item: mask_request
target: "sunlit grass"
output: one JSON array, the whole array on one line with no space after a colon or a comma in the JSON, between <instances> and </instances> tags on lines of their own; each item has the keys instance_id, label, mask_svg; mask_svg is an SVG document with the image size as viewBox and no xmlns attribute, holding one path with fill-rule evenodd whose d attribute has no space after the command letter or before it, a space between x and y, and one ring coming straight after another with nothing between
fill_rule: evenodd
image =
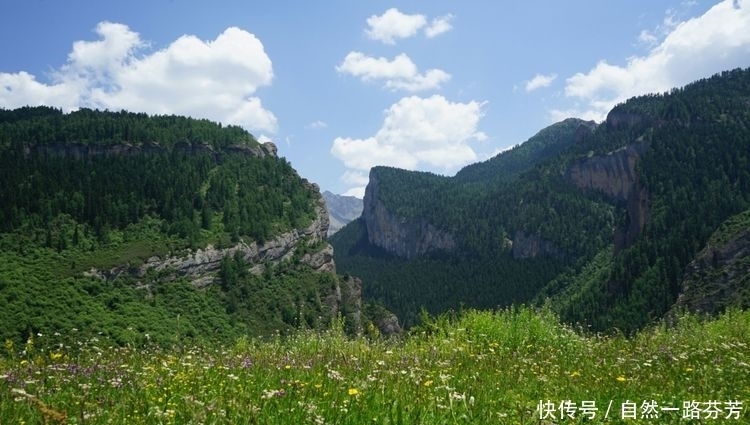
<instances>
[{"instance_id":1,"label":"sunlit grass","mask_svg":"<svg viewBox=\"0 0 750 425\"><path fill-rule=\"evenodd\" d=\"M683 317L675 328L655 327L631 337L582 335L563 325L549 312L523 308L495 313L469 311L454 319L438 318L401 340L373 340L345 337L339 327L324 334L302 333L290 338L259 341L243 338L230 347L135 348L110 346L107 339L67 342L63 335L32 335L23 348L6 343L5 356L0 359L0 423L137 424L197 424L228 423L297 424L503 423L514 424L589 423L679 423L684 415L697 415L705 422L747 423L750 418L750 312L732 312L707 323L692 317ZM635 419L625 418L632 406Z\"/></svg>"}]
</instances>

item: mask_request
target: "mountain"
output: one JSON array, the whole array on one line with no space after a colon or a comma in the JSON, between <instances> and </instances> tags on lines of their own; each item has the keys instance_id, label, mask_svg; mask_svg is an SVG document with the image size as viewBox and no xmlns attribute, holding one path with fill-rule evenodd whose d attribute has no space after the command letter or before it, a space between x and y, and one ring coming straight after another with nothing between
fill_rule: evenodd
<instances>
[{"instance_id":1,"label":"mountain","mask_svg":"<svg viewBox=\"0 0 750 425\"><path fill-rule=\"evenodd\" d=\"M682 288L677 300L670 312L674 313L686 310L707 313L714 313L722 311L729 307L741 308L745 309L750 308L750 209L731 217L723 223L719 227L711 236L704 247L687 266L682 281Z\"/></svg>"},{"instance_id":2,"label":"mountain","mask_svg":"<svg viewBox=\"0 0 750 425\"><path fill-rule=\"evenodd\" d=\"M694 264L703 264L700 253L723 222L750 208L750 70L737 68L664 93L637 97L613 108L602 125L573 119L547 127L524 143L485 162L468 166L452 177L381 167L372 168L361 217L330 238L339 270L363 278L365 299L380 300L410 324L417 322L421 307L432 313L466 307L500 307L516 303L550 303L564 320L600 330L617 328L628 333L663 317L680 298L684 307L719 312L724 305L747 305L746 285L735 271L727 281L698 286L723 285L721 303L699 293L698 300L684 294L696 292ZM726 248L706 248L718 253L715 273L745 263L720 253L737 253L743 259L742 233L738 231Z\"/></svg>"},{"instance_id":3,"label":"mountain","mask_svg":"<svg viewBox=\"0 0 750 425\"><path fill-rule=\"evenodd\" d=\"M342 228L347 224L361 215L364 202L360 199L352 196L347 196L334 194L328 191L322 193L329 219L328 237Z\"/></svg>"},{"instance_id":4,"label":"mountain","mask_svg":"<svg viewBox=\"0 0 750 425\"><path fill-rule=\"evenodd\" d=\"M33 334L54 335L62 341L74 331L77 338L104 338L115 344L178 344L195 340L232 341L242 335L263 336L289 332L300 328L325 329L341 315L349 332L358 332L369 322L367 311L372 311L388 323L389 312L361 303L361 283L357 278L337 276L331 246L325 241L329 221L318 186L302 179L271 143L261 144L242 128L175 116L160 116L84 109L66 114L51 107L0 110L0 200L0 339L22 343Z\"/></svg>"}]
</instances>

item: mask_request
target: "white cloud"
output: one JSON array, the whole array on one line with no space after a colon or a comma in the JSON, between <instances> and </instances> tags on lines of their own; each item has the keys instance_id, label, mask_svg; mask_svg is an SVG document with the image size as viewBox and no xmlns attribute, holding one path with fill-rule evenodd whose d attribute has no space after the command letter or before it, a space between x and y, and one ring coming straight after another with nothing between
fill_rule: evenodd
<instances>
[{"instance_id":1,"label":"white cloud","mask_svg":"<svg viewBox=\"0 0 750 425\"><path fill-rule=\"evenodd\" d=\"M424 32L426 37L433 38L448 31L452 30L451 20L453 19L453 15L449 14L447 15L433 19L428 27L425 28Z\"/></svg>"},{"instance_id":2,"label":"white cloud","mask_svg":"<svg viewBox=\"0 0 750 425\"><path fill-rule=\"evenodd\" d=\"M350 184L358 184L352 177L377 165L387 165L407 169L449 173L457 171L460 167L476 160L477 155L470 144L475 141L486 140L486 135L477 129L478 124L483 115L483 103L473 101L466 103L451 102L439 94L426 98L412 96L403 98L386 110L382 126L374 136L361 139L345 137L335 138L330 152L342 161L349 170L349 174L345 174L346 182Z\"/></svg>"},{"instance_id":3,"label":"white cloud","mask_svg":"<svg viewBox=\"0 0 750 425\"><path fill-rule=\"evenodd\" d=\"M363 199L365 194L366 186L357 186L359 187L354 187L349 189L343 193L343 196L352 196L361 199Z\"/></svg>"},{"instance_id":4,"label":"white cloud","mask_svg":"<svg viewBox=\"0 0 750 425\"><path fill-rule=\"evenodd\" d=\"M264 134L262 134L256 138L259 143L273 143L275 144L274 140L268 136Z\"/></svg>"},{"instance_id":5,"label":"white cloud","mask_svg":"<svg viewBox=\"0 0 750 425\"><path fill-rule=\"evenodd\" d=\"M404 90L412 92L439 88L441 84L450 79L450 74L438 69L431 69L422 74L418 71L417 67L406 54L399 54L392 60L383 57L375 58L355 51L349 53L336 68L337 72L346 73L360 78L364 81L384 80L384 86L393 90Z\"/></svg>"},{"instance_id":6,"label":"white cloud","mask_svg":"<svg viewBox=\"0 0 750 425\"><path fill-rule=\"evenodd\" d=\"M724 0L711 8L701 16L681 22L675 22L672 14L668 13L662 27L671 29L659 44L651 49L646 55L629 58L624 66L612 65L603 60L586 73L577 73L566 80L565 96L583 102L583 106L564 111L551 111L552 115L566 112L583 117L593 117L598 121L603 120L610 109L616 104L636 95L663 92L724 70L747 66L750 53L750 0ZM641 33L640 39L650 40L649 33Z\"/></svg>"},{"instance_id":7,"label":"white cloud","mask_svg":"<svg viewBox=\"0 0 750 425\"><path fill-rule=\"evenodd\" d=\"M426 25L427 21L426 16L419 14L409 15L401 12L396 8L390 8L380 16L374 15L370 16L367 20L368 28L364 31L371 39L381 41L387 44L395 44L396 39L414 36L420 29Z\"/></svg>"},{"instance_id":8,"label":"white cloud","mask_svg":"<svg viewBox=\"0 0 750 425\"><path fill-rule=\"evenodd\" d=\"M9 108L35 104L44 104L69 110L84 107L118 110L122 109L158 114L176 114L210 119L227 124L238 124L250 130L273 132L277 129L277 120L273 113L264 108L260 98L253 96L259 87L270 85L273 78L272 64L261 42L254 35L236 27L229 27L214 40L204 41L190 35L180 37L165 48L142 55L137 54L148 47L138 34L122 24L102 22L95 28L99 41L75 41L66 63L53 73L53 81L48 84L38 82L34 76L26 73L10 74L0 72L0 106Z\"/></svg>"},{"instance_id":9,"label":"white cloud","mask_svg":"<svg viewBox=\"0 0 750 425\"><path fill-rule=\"evenodd\" d=\"M361 171L348 170L342 175L341 180L345 183L352 185L359 185L363 186L367 184L369 180L369 176L365 173Z\"/></svg>"},{"instance_id":10,"label":"white cloud","mask_svg":"<svg viewBox=\"0 0 750 425\"><path fill-rule=\"evenodd\" d=\"M427 17L421 14L405 14L401 12L396 8L390 8L381 15L372 15L367 20L368 28L364 31L370 39L376 40L388 44L395 44L397 39L409 38L415 36L421 29L427 38L433 38L452 29L451 21L454 15L450 14L435 18L428 24Z\"/></svg>"},{"instance_id":11,"label":"white cloud","mask_svg":"<svg viewBox=\"0 0 750 425\"><path fill-rule=\"evenodd\" d=\"M49 84L40 83L34 76L26 72L22 71L17 73L0 73L0 106L9 109L29 105L47 105L60 107L66 110L76 109L80 103L81 91L79 85L74 82Z\"/></svg>"},{"instance_id":12,"label":"white cloud","mask_svg":"<svg viewBox=\"0 0 750 425\"><path fill-rule=\"evenodd\" d=\"M536 74L532 79L526 82L525 89L528 93L529 92L542 88L550 86L555 79L557 78L557 74L544 75L540 74Z\"/></svg>"},{"instance_id":13,"label":"white cloud","mask_svg":"<svg viewBox=\"0 0 750 425\"><path fill-rule=\"evenodd\" d=\"M317 120L307 125L306 127L312 129L320 129L327 128L328 124L327 123L320 120Z\"/></svg>"},{"instance_id":14,"label":"white cloud","mask_svg":"<svg viewBox=\"0 0 750 425\"><path fill-rule=\"evenodd\" d=\"M655 46L659 40L657 36L654 32L647 30L642 30L637 39L642 43L647 45L651 47Z\"/></svg>"}]
</instances>

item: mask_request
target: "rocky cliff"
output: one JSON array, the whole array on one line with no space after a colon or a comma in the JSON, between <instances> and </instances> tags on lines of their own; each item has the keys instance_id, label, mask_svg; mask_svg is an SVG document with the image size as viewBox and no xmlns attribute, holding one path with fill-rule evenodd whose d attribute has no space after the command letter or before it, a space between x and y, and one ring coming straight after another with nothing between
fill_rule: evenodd
<instances>
[{"instance_id":1,"label":"rocky cliff","mask_svg":"<svg viewBox=\"0 0 750 425\"><path fill-rule=\"evenodd\" d=\"M130 274L141 278L151 271L159 272L169 278L185 277L197 287L205 287L215 281L222 261L225 257L232 257L238 253L250 267L251 272L261 274L267 265L290 259L299 252L299 261L318 271L336 272L333 257L333 249L328 243L324 242L328 227L328 216L321 196L317 202L315 209L316 217L309 226L284 233L271 240L261 244L254 241L241 241L229 248L217 248L211 245L201 249L190 251L183 255L163 258L153 256L139 266L124 265L106 271L92 270L88 273L106 279L111 279L123 274ZM317 191L317 185L311 184L310 188ZM319 247L312 252L308 252L310 247Z\"/></svg>"},{"instance_id":2,"label":"rocky cliff","mask_svg":"<svg viewBox=\"0 0 750 425\"><path fill-rule=\"evenodd\" d=\"M369 243L379 247L399 257L409 259L431 252L442 251L449 252L455 250L457 245L453 235L438 228L421 218L408 219L400 216L390 211L379 198L380 184L376 173L370 172L370 179L365 192L362 215L366 228Z\"/></svg>"},{"instance_id":3,"label":"rocky cliff","mask_svg":"<svg viewBox=\"0 0 750 425\"><path fill-rule=\"evenodd\" d=\"M95 156L122 156L144 154L155 154L164 153L169 150L156 142L134 143L125 142L108 144L88 144L64 142L54 142L50 143L27 145L24 150L26 155L33 153L45 156L63 156L78 159L83 159ZM177 142L171 150L186 153L204 153L218 156L226 154L239 153L261 157L268 156L277 157L277 148L271 141L261 144L249 143L232 145L224 148L222 153L217 152L209 143L199 143Z\"/></svg>"},{"instance_id":4,"label":"rocky cliff","mask_svg":"<svg viewBox=\"0 0 750 425\"><path fill-rule=\"evenodd\" d=\"M648 142L638 141L605 155L594 155L578 160L571 164L566 172L566 178L579 188L599 191L625 204L628 221L625 227L617 230L614 241L616 249L621 249L630 245L640 234L648 218L649 212L649 205L648 194L636 170L637 161L648 149ZM625 116L622 123L616 123L610 125L624 125L636 118L629 119Z\"/></svg>"},{"instance_id":5,"label":"rocky cliff","mask_svg":"<svg viewBox=\"0 0 750 425\"><path fill-rule=\"evenodd\" d=\"M681 292L670 314L683 310L711 314L718 313L729 307L750 308L750 210L739 216L742 220L728 220L738 225L733 226L725 224L730 229L720 229L686 268ZM717 238L717 234L722 233L726 236Z\"/></svg>"}]
</instances>

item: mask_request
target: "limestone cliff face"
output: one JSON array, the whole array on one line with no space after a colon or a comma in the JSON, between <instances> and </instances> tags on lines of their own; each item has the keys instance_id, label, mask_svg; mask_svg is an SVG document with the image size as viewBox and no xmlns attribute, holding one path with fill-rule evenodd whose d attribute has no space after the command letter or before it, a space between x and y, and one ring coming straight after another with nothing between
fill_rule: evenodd
<instances>
[{"instance_id":1,"label":"limestone cliff face","mask_svg":"<svg viewBox=\"0 0 750 425\"><path fill-rule=\"evenodd\" d=\"M628 219L626 228L617 230L615 237L615 245L618 250L630 245L640 234L649 216L649 205L648 194L636 171L636 163L648 148L648 142L639 141L605 155L592 156L573 162L566 172L566 178L580 188L600 191L617 200L625 202ZM626 117L622 119L627 123Z\"/></svg>"},{"instance_id":2,"label":"limestone cliff face","mask_svg":"<svg viewBox=\"0 0 750 425\"><path fill-rule=\"evenodd\" d=\"M305 228L292 230L262 244L255 242L247 243L243 241L229 248L219 249L209 246L182 257L160 258L151 258L139 269L144 275L149 268L157 271L168 270L173 270L177 275L186 277L199 287L214 282L222 260L225 256L234 256L238 251L245 262L251 266L251 271L258 273L263 272L263 264L279 262L291 258L303 244L314 245L324 240L327 233L328 223L328 216L321 201L316 206L316 217L310 225ZM327 242L322 250L311 253L306 253L302 256L300 261L319 271L328 271L335 272L335 264L333 260L333 249Z\"/></svg>"},{"instance_id":3,"label":"limestone cliff face","mask_svg":"<svg viewBox=\"0 0 750 425\"><path fill-rule=\"evenodd\" d=\"M370 172L370 179L365 192L362 216L366 227L369 243L379 247L399 257L410 259L430 252L443 251L450 252L457 248L453 235L432 225L423 219L407 219L389 211L379 198L380 185L376 173Z\"/></svg>"},{"instance_id":4,"label":"limestone cliff face","mask_svg":"<svg viewBox=\"0 0 750 425\"><path fill-rule=\"evenodd\" d=\"M309 226L284 233L271 240L261 244L253 241L249 242L241 241L235 245L227 248L217 248L211 245L195 251L188 251L185 255L162 258L158 257L151 257L143 264L137 267L125 266L117 267L107 271L93 270L89 273L106 279L114 278L124 273L143 277L150 271L162 272L169 278L185 277L197 287L205 287L215 281L223 258L239 254L250 267L251 272L260 274L264 269L264 264L279 262L293 257L297 251L306 246L314 246L323 243L328 227L328 217L321 197L315 207L316 217ZM333 248L325 242L323 248L313 252L300 255L300 262L307 264L315 270L335 272L335 264L333 258ZM317 190L317 185L309 184L311 190Z\"/></svg>"},{"instance_id":5,"label":"limestone cliff face","mask_svg":"<svg viewBox=\"0 0 750 425\"><path fill-rule=\"evenodd\" d=\"M728 307L737 307L746 308L750 307L750 254L750 228L746 228L732 236L728 241L715 245L709 243L686 268L681 292L669 315L681 310L711 314L719 313Z\"/></svg>"},{"instance_id":6,"label":"limestone cliff face","mask_svg":"<svg viewBox=\"0 0 750 425\"><path fill-rule=\"evenodd\" d=\"M218 282L222 260L227 257L241 256L248 265L250 273L262 274L268 265L287 260L298 261L309 266L315 271L336 273L333 247L325 241L329 224L329 219L322 196L319 195L315 208L315 218L310 225L284 233L272 240L262 243L241 241L233 246L224 248L210 246L178 256L160 257L152 257L139 266L125 265L107 270L90 270L87 275L107 280L114 279L120 276L130 276L149 281L148 274L158 273L159 280L167 281L183 277L200 289ZM338 314L342 314L354 332L361 332L362 324L361 280L352 277L343 279L334 279L332 287L320 289L320 297L329 308L332 319ZM309 189L320 194L318 185L307 183ZM147 288L152 283L144 283Z\"/></svg>"},{"instance_id":7,"label":"limestone cliff face","mask_svg":"<svg viewBox=\"0 0 750 425\"><path fill-rule=\"evenodd\" d=\"M35 153L47 156L61 156L82 159L99 156L122 156L144 154L156 154L163 153L168 150L156 142L134 143L124 142L112 144L88 144L61 142L54 142L27 146L24 151L27 155ZM239 153L261 157L268 156L277 157L277 148L271 141L258 145L234 145L224 148L225 153ZM206 143L197 143L179 142L174 145L173 150L186 153L202 153L216 155L223 155L216 152L212 146Z\"/></svg>"}]
</instances>

